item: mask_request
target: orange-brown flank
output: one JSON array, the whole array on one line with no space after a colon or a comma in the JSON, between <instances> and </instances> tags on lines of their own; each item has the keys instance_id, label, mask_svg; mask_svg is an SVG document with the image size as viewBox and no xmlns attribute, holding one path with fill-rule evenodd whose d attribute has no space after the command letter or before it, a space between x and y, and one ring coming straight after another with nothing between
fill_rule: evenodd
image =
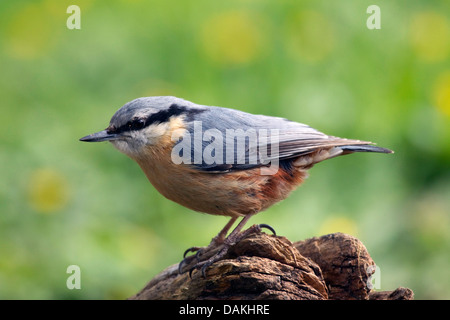
<instances>
[{"instance_id":1,"label":"orange-brown flank","mask_svg":"<svg viewBox=\"0 0 450 320\"><path fill-rule=\"evenodd\" d=\"M146 174L149 180L158 191L167 198L173 201L193 210L210 214L236 217L259 212L284 199L299 185L303 182L307 175L306 171L293 167L291 173L280 167L274 175L261 175L261 168L222 173L207 173L183 164L177 165L171 161L171 153L174 142L167 143L171 138L169 134L174 128L180 129L179 123L174 122L167 134L161 137L161 142L156 145L146 146L140 157L133 157Z\"/></svg>"}]
</instances>

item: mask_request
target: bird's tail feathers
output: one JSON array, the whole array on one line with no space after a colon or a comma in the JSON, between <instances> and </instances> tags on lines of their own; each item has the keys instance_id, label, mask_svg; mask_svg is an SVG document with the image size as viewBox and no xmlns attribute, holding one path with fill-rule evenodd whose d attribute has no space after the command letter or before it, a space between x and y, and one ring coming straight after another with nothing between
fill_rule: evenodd
<instances>
[{"instance_id":1,"label":"bird's tail feathers","mask_svg":"<svg viewBox=\"0 0 450 320\"><path fill-rule=\"evenodd\" d=\"M393 153L395 152L389 149L376 146L372 145L346 145L342 146L336 147L342 149L344 155L345 154L357 152L366 152L387 153Z\"/></svg>"},{"instance_id":2,"label":"bird's tail feathers","mask_svg":"<svg viewBox=\"0 0 450 320\"><path fill-rule=\"evenodd\" d=\"M320 149L315 152L303 155L296 159L292 164L296 167L306 168L305 169L309 168L315 164L323 161L329 159L339 156L353 153L358 152L366 152L389 153L393 153L393 151L389 149L367 144L356 144L352 145L342 145L325 148Z\"/></svg>"}]
</instances>

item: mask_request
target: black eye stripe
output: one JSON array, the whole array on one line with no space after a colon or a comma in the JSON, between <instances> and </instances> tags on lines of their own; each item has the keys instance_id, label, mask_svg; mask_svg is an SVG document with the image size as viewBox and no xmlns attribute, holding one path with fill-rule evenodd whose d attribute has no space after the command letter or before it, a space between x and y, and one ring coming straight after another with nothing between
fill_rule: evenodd
<instances>
[{"instance_id":1,"label":"black eye stripe","mask_svg":"<svg viewBox=\"0 0 450 320\"><path fill-rule=\"evenodd\" d=\"M177 105L178 104L172 104L168 109L159 111L151 115L146 119L140 118L132 120L121 126L117 128L111 127L107 129L108 133L120 133L130 131L139 130L144 128L153 124L168 122L172 116L186 115L189 118L186 120L190 121L191 117L196 114L207 110L195 109L190 109L186 107Z\"/></svg>"},{"instance_id":2,"label":"black eye stripe","mask_svg":"<svg viewBox=\"0 0 450 320\"><path fill-rule=\"evenodd\" d=\"M143 119L136 119L127 123L127 125L130 130L137 130L142 129L145 125L146 121Z\"/></svg>"},{"instance_id":3,"label":"black eye stripe","mask_svg":"<svg viewBox=\"0 0 450 320\"><path fill-rule=\"evenodd\" d=\"M146 126L156 123L161 123L168 122L172 116L177 116L182 115L184 114L188 116L192 116L194 114L205 111L207 110L191 109L186 108L188 107L181 106L174 104L172 104L167 110L163 110L159 111L158 112L151 115L146 121L145 127Z\"/></svg>"}]
</instances>

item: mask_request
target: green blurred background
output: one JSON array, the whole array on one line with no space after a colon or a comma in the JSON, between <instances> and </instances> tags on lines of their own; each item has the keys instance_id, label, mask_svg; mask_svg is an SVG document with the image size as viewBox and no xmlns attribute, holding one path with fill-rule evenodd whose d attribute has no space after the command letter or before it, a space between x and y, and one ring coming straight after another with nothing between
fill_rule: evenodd
<instances>
[{"instance_id":1,"label":"green blurred background","mask_svg":"<svg viewBox=\"0 0 450 320\"><path fill-rule=\"evenodd\" d=\"M349 233L361 239L379 268L378 290L392 290L400 286L410 287L420 299L450 299L450 1L349 1L272 1L268 0L194 1L90 1L34 0L36 1L0 1L0 87L1 107L0 132L0 299L125 299L138 291L163 268L180 261L184 249L194 245L206 245L226 222L226 218L195 213L163 198L148 182L138 166L107 143L89 144L78 142L80 137L105 128L114 112L127 101L143 96L174 95L202 104L230 107L250 112L280 116L308 124L331 135L368 140L396 151L394 155L360 154L337 158L315 166L310 172L310 178L290 198L253 218L252 223L267 223L292 241L339 231ZM369 30L366 26L367 6L377 4L381 10L381 30ZM75 3L81 8L81 30L68 30L66 7ZM81 290L69 290L66 285L68 265L78 265L81 269Z\"/></svg>"}]
</instances>

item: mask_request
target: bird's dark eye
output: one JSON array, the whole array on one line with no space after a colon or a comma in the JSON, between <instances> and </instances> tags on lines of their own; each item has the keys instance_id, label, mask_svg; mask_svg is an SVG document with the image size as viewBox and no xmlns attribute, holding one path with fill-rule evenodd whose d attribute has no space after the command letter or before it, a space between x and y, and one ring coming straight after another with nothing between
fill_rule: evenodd
<instances>
[{"instance_id":1,"label":"bird's dark eye","mask_svg":"<svg viewBox=\"0 0 450 320\"><path fill-rule=\"evenodd\" d=\"M142 129L145 125L145 120L143 119L137 119L133 120L128 123L128 127L132 130L138 130Z\"/></svg>"}]
</instances>

